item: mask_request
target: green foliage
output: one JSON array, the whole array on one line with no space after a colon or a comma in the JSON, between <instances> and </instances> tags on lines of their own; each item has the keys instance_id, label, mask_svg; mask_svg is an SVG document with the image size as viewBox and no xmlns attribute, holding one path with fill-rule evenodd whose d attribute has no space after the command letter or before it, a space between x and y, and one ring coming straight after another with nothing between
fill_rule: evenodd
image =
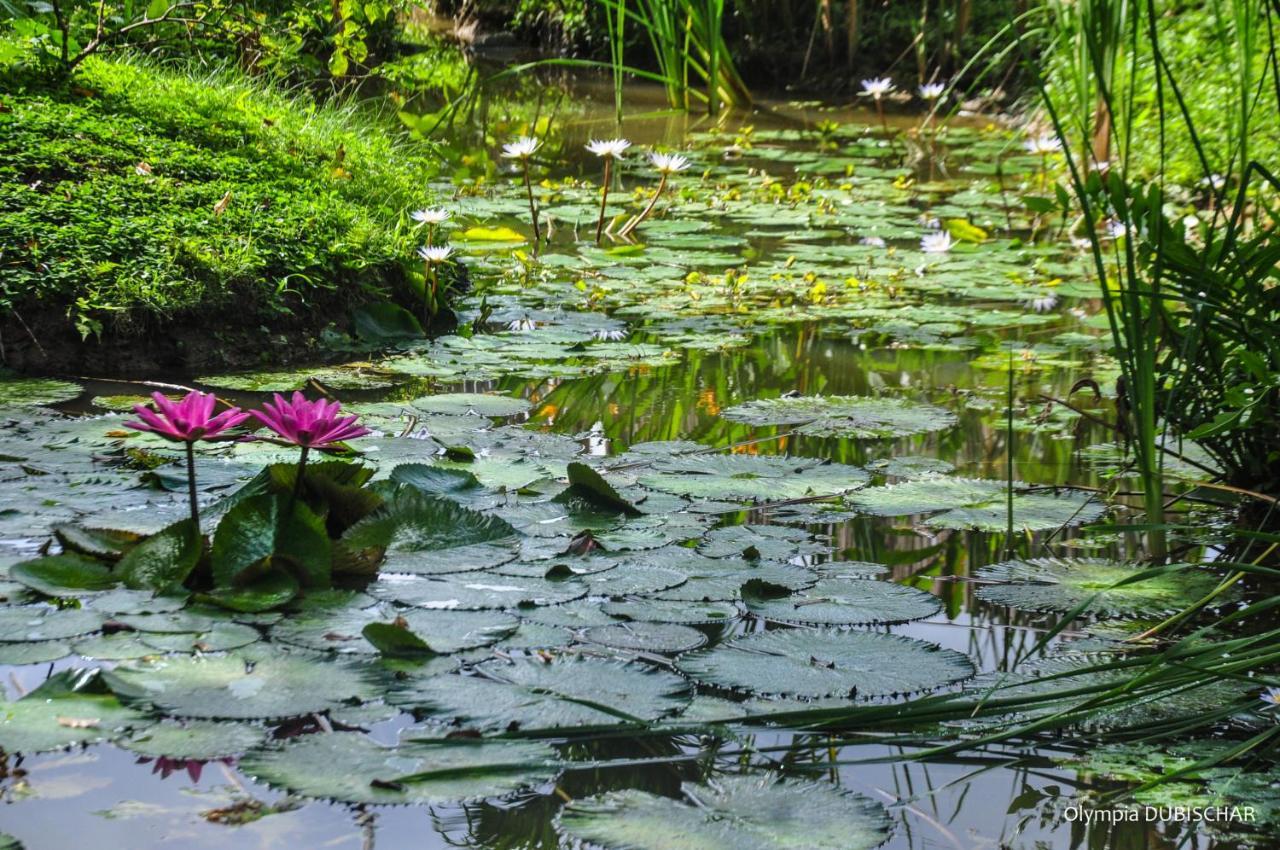
<instances>
[{"instance_id":1,"label":"green foliage","mask_svg":"<svg viewBox=\"0 0 1280 850\"><path fill-rule=\"evenodd\" d=\"M252 82L223 75L198 77L130 63L89 60L69 84L45 84L29 76L6 72L0 91L7 107L0 115L0 243L18 247L0 272L0 303L56 324L69 320L81 336L126 333L194 317L270 325L317 325L319 316L342 317L342 307L397 292L413 243L399 225L403 209L422 202L421 178L436 168L427 149L400 144L348 106L316 106L281 96ZM128 217L103 216L107 209L128 209Z\"/></svg>"}]
</instances>

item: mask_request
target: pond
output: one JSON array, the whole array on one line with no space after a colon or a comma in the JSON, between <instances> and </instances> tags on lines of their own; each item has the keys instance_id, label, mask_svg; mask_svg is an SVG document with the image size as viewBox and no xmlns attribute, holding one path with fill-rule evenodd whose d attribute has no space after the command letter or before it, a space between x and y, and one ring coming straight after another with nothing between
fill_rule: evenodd
<instances>
[{"instance_id":1,"label":"pond","mask_svg":"<svg viewBox=\"0 0 1280 850\"><path fill-rule=\"evenodd\" d=\"M247 408L295 388L337 399L374 432L352 442L391 529L369 574L266 605L116 586L115 573L17 568L1 586L0 646L8 702L0 712L3 829L30 848L94 846L523 848L656 846L654 834L681 833L690 847L949 847L1238 846L1206 824L1084 822L1082 813L1131 778L1118 745L1108 772L1083 736L997 741L949 751L944 744L997 728L990 717L922 724L916 737L869 726L824 731L804 710L899 705L920 694L979 693L1119 651L1125 623L1165 617L1199 586L1109 589L1135 551L1126 533L1090 526L1125 513L1120 451L1102 420L1117 378L1093 281L1064 221L1028 211L1027 196L1052 195L1042 165L1010 130L975 121L883 138L873 116L779 106L770 116L718 127L627 124L634 139L679 144L691 159L631 241L593 241L600 164L578 150L597 124L573 125L543 152L536 190L549 244L534 258L523 184L447 186L450 237L473 282L461 319L470 336L332 339L333 363L236 375L171 375L170 384L204 388ZM0 566L91 546L60 523L154 535L186 516L187 480L180 449L123 425L147 385L94 378L0 383ZM197 474L206 532L238 510L233 496L270 463L291 470L298 450L260 440L201 444ZM610 216L639 208L656 182L640 155L620 166ZM373 623L412 633L430 652L392 652L366 634ZM1160 706L1137 706L1133 717L1102 717L1100 727L1159 717ZM1104 590L1087 614L1056 628L1093 590ZM410 512L416 498L449 518Z\"/></svg>"}]
</instances>

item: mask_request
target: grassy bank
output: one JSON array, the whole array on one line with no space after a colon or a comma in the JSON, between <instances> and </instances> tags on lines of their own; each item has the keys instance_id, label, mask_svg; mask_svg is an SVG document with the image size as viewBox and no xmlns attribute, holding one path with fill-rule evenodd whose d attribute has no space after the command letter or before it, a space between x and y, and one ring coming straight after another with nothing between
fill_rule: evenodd
<instances>
[{"instance_id":1,"label":"grassy bank","mask_svg":"<svg viewBox=\"0 0 1280 850\"><path fill-rule=\"evenodd\" d=\"M264 350L269 336L288 331L295 349L311 330L346 325L352 305L396 295L404 286L404 267L414 246L403 212L423 202L422 186L438 166L430 148L396 140L369 116L338 105L317 106L262 87L241 76L184 74L130 62L93 59L66 83L49 82L9 67L0 78L0 306L5 307L4 352L8 362L35 368L68 366L66 352L79 348L82 362L108 354L129 362L218 359L217 351Z\"/></svg>"}]
</instances>

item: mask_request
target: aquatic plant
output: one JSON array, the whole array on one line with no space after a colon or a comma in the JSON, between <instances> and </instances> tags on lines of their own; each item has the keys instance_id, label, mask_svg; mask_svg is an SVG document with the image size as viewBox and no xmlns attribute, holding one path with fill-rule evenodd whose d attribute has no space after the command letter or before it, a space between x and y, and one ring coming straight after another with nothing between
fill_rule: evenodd
<instances>
[{"instance_id":1,"label":"aquatic plant","mask_svg":"<svg viewBox=\"0 0 1280 850\"><path fill-rule=\"evenodd\" d=\"M950 232L946 230L938 230L925 234L920 241L920 248L922 252L929 254L949 253L954 246L954 240Z\"/></svg>"},{"instance_id":2,"label":"aquatic plant","mask_svg":"<svg viewBox=\"0 0 1280 850\"><path fill-rule=\"evenodd\" d=\"M586 149L604 161L601 192L601 205L595 235L595 242L599 244L603 231L606 214L608 196L612 175L612 165L615 160L621 160L626 150L631 146L631 142L622 138L615 138L610 140L593 140L586 145Z\"/></svg>"},{"instance_id":3,"label":"aquatic plant","mask_svg":"<svg viewBox=\"0 0 1280 850\"><path fill-rule=\"evenodd\" d=\"M177 404L158 391L151 395L153 407L143 404L135 405L134 412L139 419L124 422L125 426L140 431L153 433L167 440L183 443L186 457L190 518L195 531L199 533L199 518L194 453L195 444L200 441L215 439L246 421L251 415L233 406L216 415L212 413L219 401L214 394L191 391Z\"/></svg>"},{"instance_id":4,"label":"aquatic plant","mask_svg":"<svg viewBox=\"0 0 1280 850\"><path fill-rule=\"evenodd\" d=\"M449 261L454 249L450 246L435 246L427 245L419 247L418 252L419 257L424 261L424 322L430 323L444 305L439 286L439 275L440 267Z\"/></svg>"},{"instance_id":5,"label":"aquatic plant","mask_svg":"<svg viewBox=\"0 0 1280 850\"><path fill-rule=\"evenodd\" d=\"M895 85L890 77L866 79L862 80L862 87L861 94L872 98L884 133L888 137L889 131L883 105L883 97L895 90Z\"/></svg>"},{"instance_id":6,"label":"aquatic plant","mask_svg":"<svg viewBox=\"0 0 1280 850\"><path fill-rule=\"evenodd\" d=\"M441 208L417 209L410 213L411 219L421 225L425 225L427 229L427 244L433 244L436 228L451 219L452 213L448 210Z\"/></svg>"},{"instance_id":7,"label":"aquatic plant","mask_svg":"<svg viewBox=\"0 0 1280 850\"><path fill-rule=\"evenodd\" d=\"M289 508L302 488L308 454L312 450L322 451L334 449L344 442L369 434L370 430L358 424L359 416L341 416L341 403L334 401L328 402L323 399L309 400L300 392L295 392L288 401L278 393L259 410L250 411L251 415L286 442L298 446L300 451Z\"/></svg>"},{"instance_id":8,"label":"aquatic plant","mask_svg":"<svg viewBox=\"0 0 1280 850\"><path fill-rule=\"evenodd\" d=\"M660 175L660 181L650 201L641 212L626 223L619 231L619 235L624 237L628 235L651 214L662 195L671 176L690 168L690 161L684 155L655 152L650 154L650 162L652 166Z\"/></svg>"},{"instance_id":9,"label":"aquatic plant","mask_svg":"<svg viewBox=\"0 0 1280 850\"><path fill-rule=\"evenodd\" d=\"M538 139L526 136L521 136L515 141L503 145L502 157L519 161L523 174L524 185L526 190L533 231L533 250L535 257L540 249L541 237L539 223L539 216L533 193L530 170L532 156L541 146L542 142Z\"/></svg>"}]
</instances>

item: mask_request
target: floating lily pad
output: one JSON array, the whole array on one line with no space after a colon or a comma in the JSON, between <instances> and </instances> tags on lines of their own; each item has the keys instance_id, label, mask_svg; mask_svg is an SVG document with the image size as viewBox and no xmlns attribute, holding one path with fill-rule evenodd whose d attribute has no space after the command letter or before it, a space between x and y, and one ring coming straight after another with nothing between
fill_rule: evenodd
<instances>
[{"instance_id":1,"label":"floating lily pad","mask_svg":"<svg viewBox=\"0 0 1280 850\"><path fill-rule=\"evenodd\" d=\"M896 438L945 429L956 425L956 416L945 409L898 398L885 398L842 396L802 396L755 400L726 409L721 414L725 419L757 426L774 425L798 425L797 432L814 436L863 439L879 439Z\"/></svg>"},{"instance_id":2,"label":"floating lily pad","mask_svg":"<svg viewBox=\"0 0 1280 850\"><path fill-rule=\"evenodd\" d=\"M676 653L695 649L705 644L707 636L692 627L669 623L626 622L588 628L584 634L584 640L618 649L650 651L660 653Z\"/></svg>"},{"instance_id":3,"label":"floating lily pad","mask_svg":"<svg viewBox=\"0 0 1280 850\"><path fill-rule=\"evenodd\" d=\"M18 666L28 664L45 663L58 660L65 657L71 653L71 646L59 641L47 641L28 643L0 643L0 665L9 665Z\"/></svg>"},{"instance_id":4,"label":"floating lily pad","mask_svg":"<svg viewBox=\"0 0 1280 850\"><path fill-rule=\"evenodd\" d=\"M0 407L23 405L49 405L68 401L80 395L81 387L76 384L60 380L44 378L26 378L17 376L8 370L0 370Z\"/></svg>"},{"instance_id":5,"label":"floating lily pad","mask_svg":"<svg viewBox=\"0 0 1280 850\"><path fill-rule=\"evenodd\" d=\"M942 609L942 603L938 598L923 591L890 582L832 578L822 580L807 589L785 597L773 599L746 599L747 609L757 616L770 621L790 624L847 626L900 623L932 616Z\"/></svg>"},{"instance_id":6,"label":"floating lily pad","mask_svg":"<svg viewBox=\"0 0 1280 850\"><path fill-rule=\"evenodd\" d=\"M846 502L865 513L878 516L928 515L922 522L933 527L1001 531L1007 529L1008 509L1006 484L992 480L936 477L908 481L898 484L871 488L845 496ZM1067 488L1043 492L1027 492L1023 486L1015 485L1013 501L1013 524L1016 531L1040 531L1085 524L1100 518L1106 507L1089 493Z\"/></svg>"},{"instance_id":7,"label":"floating lily pad","mask_svg":"<svg viewBox=\"0 0 1280 850\"><path fill-rule=\"evenodd\" d=\"M506 417L522 414L530 409L531 405L527 400L512 397L474 393L448 393L416 399L412 404L415 409L434 414L472 414L491 417Z\"/></svg>"},{"instance_id":8,"label":"floating lily pad","mask_svg":"<svg viewBox=\"0 0 1280 850\"><path fill-rule=\"evenodd\" d=\"M62 639L90 633L100 629L105 618L99 613L82 609L71 609L57 610L49 608L27 607L0 608L0 642L44 641Z\"/></svg>"},{"instance_id":9,"label":"floating lily pad","mask_svg":"<svg viewBox=\"0 0 1280 850\"><path fill-rule=\"evenodd\" d=\"M15 701L0 701L0 750L10 753L32 753L56 749L74 744L86 744L110 738L124 730L151 722L144 714L123 705L111 694L77 692L56 694L50 699L39 689Z\"/></svg>"},{"instance_id":10,"label":"floating lily pad","mask_svg":"<svg viewBox=\"0 0 1280 850\"><path fill-rule=\"evenodd\" d=\"M308 606L272 628L272 637L277 640L317 650L326 650L346 654L374 654L377 650L363 637L363 628L372 623L386 623L401 619L409 631L427 643L433 652L444 654L490 645L513 632L519 623L514 616L496 611L429 611L421 609L397 609L383 605L370 606L337 604Z\"/></svg>"},{"instance_id":11,"label":"floating lily pad","mask_svg":"<svg viewBox=\"0 0 1280 850\"><path fill-rule=\"evenodd\" d=\"M737 557L752 560L790 561L799 557L828 553L831 548L829 544L815 539L806 530L787 526L743 525L721 527L708 532L698 546L700 554L715 558Z\"/></svg>"},{"instance_id":12,"label":"floating lily pad","mask_svg":"<svg viewBox=\"0 0 1280 850\"><path fill-rule=\"evenodd\" d=\"M966 655L925 642L896 635L854 631L810 630L783 630L757 633L680 657L677 667L701 684L761 694L806 697L840 696L870 698L913 693L939 688L973 675L974 668Z\"/></svg>"},{"instance_id":13,"label":"floating lily pad","mask_svg":"<svg viewBox=\"0 0 1280 850\"><path fill-rule=\"evenodd\" d=\"M208 721L190 721L185 723L164 722L153 725L119 742L119 746L143 756L203 761L241 755L263 743L267 737L267 729L243 723Z\"/></svg>"},{"instance_id":14,"label":"floating lily pad","mask_svg":"<svg viewBox=\"0 0 1280 850\"><path fill-rule=\"evenodd\" d=\"M793 780L784 781L772 776L720 776L709 785L682 784L682 793L689 802L679 802L641 790L628 789L570 802L557 817L557 829L569 839L610 850L797 850L868 850L886 841L892 822L882 804L827 783Z\"/></svg>"},{"instance_id":15,"label":"floating lily pad","mask_svg":"<svg viewBox=\"0 0 1280 850\"><path fill-rule=\"evenodd\" d=\"M524 741L409 741L388 748L354 731L300 736L273 749L255 751L241 760L240 769L263 782L309 797L368 804L441 804L503 795L546 781L559 771L554 751L544 744Z\"/></svg>"},{"instance_id":16,"label":"floating lily pad","mask_svg":"<svg viewBox=\"0 0 1280 850\"><path fill-rule=\"evenodd\" d=\"M435 610L465 610L500 609L530 606L552 605L573 600L586 595L589 589L579 582L564 580L560 581L480 573L473 575L463 574L442 579L411 576L385 576L367 588L367 592L378 598L400 602L406 605Z\"/></svg>"},{"instance_id":17,"label":"floating lily pad","mask_svg":"<svg viewBox=\"0 0 1280 850\"><path fill-rule=\"evenodd\" d=\"M688 684L682 677L635 662L576 656L559 656L549 662L538 659L516 659L510 662L486 661L476 668L481 675L413 677L394 683L386 699L393 704L425 710L437 717L484 729L520 731L592 728L644 723L678 712L688 699Z\"/></svg>"},{"instance_id":18,"label":"floating lily pad","mask_svg":"<svg viewBox=\"0 0 1280 850\"><path fill-rule=\"evenodd\" d=\"M117 692L180 717L227 719L284 718L316 713L370 696L373 689L366 668L322 656L277 650L253 652L246 650L221 656L175 656L117 668L112 674L119 683Z\"/></svg>"},{"instance_id":19,"label":"floating lily pad","mask_svg":"<svg viewBox=\"0 0 1280 850\"><path fill-rule=\"evenodd\" d=\"M653 472L640 476L639 483L650 488L696 498L765 502L817 495L833 495L857 489L869 481L869 475L859 468L815 459L750 455L694 455L660 459L652 465Z\"/></svg>"},{"instance_id":20,"label":"floating lily pad","mask_svg":"<svg viewBox=\"0 0 1280 850\"><path fill-rule=\"evenodd\" d=\"M723 623L736 619L741 613L733 603L724 601L673 601L640 599L605 603L601 608L609 615L635 621L685 624L689 625Z\"/></svg>"},{"instance_id":21,"label":"floating lily pad","mask_svg":"<svg viewBox=\"0 0 1280 850\"><path fill-rule=\"evenodd\" d=\"M981 568L977 574L979 578L1010 583L983 587L977 597L992 603L1030 611L1068 612L1089 601L1083 613L1100 617L1153 618L1170 616L1209 594L1219 583L1221 577L1202 569L1180 565L1169 567L1166 572L1119 586L1114 586L1144 571L1144 566L1089 558L1044 558L1024 561L1008 561Z\"/></svg>"}]
</instances>

